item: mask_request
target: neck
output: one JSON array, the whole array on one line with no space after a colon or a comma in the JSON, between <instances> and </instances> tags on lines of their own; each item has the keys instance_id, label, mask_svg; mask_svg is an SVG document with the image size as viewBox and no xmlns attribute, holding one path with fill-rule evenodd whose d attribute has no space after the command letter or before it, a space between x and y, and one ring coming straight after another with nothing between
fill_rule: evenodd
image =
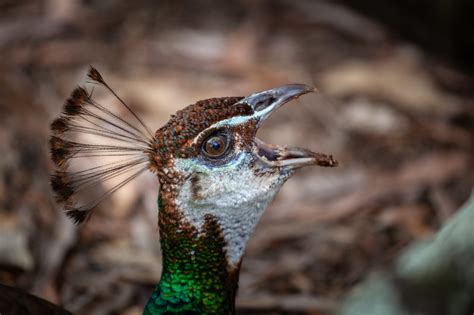
<instances>
[{"instance_id":1,"label":"neck","mask_svg":"<svg viewBox=\"0 0 474 315\"><path fill-rule=\"evenodd\" d=\"M159 217L160 239L163 258L163 268L160 282L156 287L146 306L144 314L148 315L163 314L233 314L238 281L240 263L236 268L229 265L225 253L225 242L216 219L211 216L207 216L203 225L199 231L184 220L174 202L160 198L158 202L159 206ZM167 194L160 193L160 197Z\"/></svg>"}]
</instances>

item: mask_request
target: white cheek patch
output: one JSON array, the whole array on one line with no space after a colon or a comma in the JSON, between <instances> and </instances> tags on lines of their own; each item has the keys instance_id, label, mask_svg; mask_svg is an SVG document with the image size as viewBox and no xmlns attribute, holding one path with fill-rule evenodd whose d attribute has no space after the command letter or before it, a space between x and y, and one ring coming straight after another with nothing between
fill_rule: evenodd
<instances>
[{"instance_id":1,"label":"white cheek patch","mask_svg":"<svg viewBox=\"0 0 474 315\"><path fill-rule=\"evenodd\" d=\"M226 252L229 262L235 267L243 256L246 244L264 211L286 180L277 174L268 174L264 176L256 176L252 170L242 166L247 164L244 157L228 166L202 169L199 165L190 166L189 161L177 159L174 166L182 170L187 169L188 174L193 173L198 178L194 184L189 179L185 182L177 198L177 205L184 215L197 229L201 231L205 215L209 214L215 217L220 225L227 243ZM196 193L193 185L197 185L199 189L199 198L195 198Z\"/></svg>"}]
</instances>

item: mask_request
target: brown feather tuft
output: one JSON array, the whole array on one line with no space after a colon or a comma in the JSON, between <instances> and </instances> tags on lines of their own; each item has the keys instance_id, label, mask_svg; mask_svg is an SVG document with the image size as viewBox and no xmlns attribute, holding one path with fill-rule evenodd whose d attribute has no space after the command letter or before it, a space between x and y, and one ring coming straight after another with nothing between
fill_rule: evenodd
<instances>
[{"instance_id":1,"label":"brown feather tuft","mask_svg":"<svg viewBox=\"0 0 474 315\"><path fill-rule=\"evenodd\" d=\"M56 195L56 200L59 202L67 202L71 197L75 191L72 185L67 172L61 171L56 171L54 175L51 176L51 184L52 188Z\"/></svg>"},{"instance_id":2,"label":"brown feather tuft","mask_svg":"<svg viewBox=\"0 0 474 315\"><path fill-rule=\"evenodd\" d=\"M89 210L91 209L79 208L68 205L66 205L64 210L65 210L66 215L72 219L75 224L80 224L84 222L85 221L89 220L93 212Z\"/></svg>"},{"instance_id":3,"label":"brown feather tuft","mask_svg":"<svg viewBox=\"0 0 474 315\"><path fill-rule=\"evenodd\" d=\"M85 104L89 101L89 96L87 92L84 88L80 87L77 87L72 93L68 100L66 102L64 106L64 114L70 116L74 116L79 115L83 112L83 108Z\"/></svg>"},{"instance_id":4,"label":"brown feather tuft","mask_svg":"<svg viewBox=\"0 0 474 315\"><path fill-rule=\"evenodd\" d=\"M105 84L105 82L98 70L92 66L91 65L88 73L88 77L94 81L98 82L102 84Z\"/></svg>"},{"instance_id":5,"label":"brown feather tuft","mask_svg":"<svg viewBox=\"0 0 474 315\"><path fill-rule=\"evenodd\" d=\"M51 136L50 141L50 149L53 162L59 167L66 165L67 160L71 155L71 146L70 142L64 140L60 138L55 136Z\"/></svg>"},{"instance_id":6,"label":"brown feather tuft","mask_svg":"<svg viewBox=\"0 0 474 315\"><path fill-rule=\"evenodd\" d=\"M55 135L60 135L68 130L69 128L68 124L69 124L67 117L60 117L56 119L51 123L51 129Z\"/></svg>"}]
</instances>

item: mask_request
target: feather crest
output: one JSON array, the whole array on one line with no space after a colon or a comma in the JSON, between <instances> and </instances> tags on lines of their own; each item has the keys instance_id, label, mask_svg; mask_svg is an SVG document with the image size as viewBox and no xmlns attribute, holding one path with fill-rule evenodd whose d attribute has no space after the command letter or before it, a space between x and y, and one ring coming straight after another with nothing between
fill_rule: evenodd
<instances>
[{"instance_id":1,"label":"feather crest","mask_svg":"<svg viewBox=\"0 0 474 315\"><path fill-rule=\"evenodd\" d=\"M95 68L91 67L88 74L93 83L102 87L114 96L118 104L126 109L132 115L133 121L125 119L94 99L91 94L83 87L77 87L64 104L62 114L51 123L50 149L52 160L57 168L51 177L51 186L56 195L56 200L64 204L64 209L67 215L76 223L80 223L91 217L95 206L147 170L154 137L150 130L132 109L110 88L101 75ZM103 184L107 184L108 188L103 189Z\"/></svg>"}]
</instances>

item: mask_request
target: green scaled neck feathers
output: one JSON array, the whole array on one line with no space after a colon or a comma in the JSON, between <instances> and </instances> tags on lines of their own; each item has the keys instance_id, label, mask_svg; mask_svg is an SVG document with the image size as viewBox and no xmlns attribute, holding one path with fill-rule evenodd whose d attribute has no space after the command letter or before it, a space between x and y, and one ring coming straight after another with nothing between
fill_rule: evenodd
<instances>
[{"instance_id":1,"label":"green scaled neck feathers","mask_svg":"<svg viewBox=\"0 0 474 315\"><path fill-rule=\"evenodd\" d=\"M234 314L234 302L238 280L238 271L228 266L223 249L225 245L219 226L212 217L208 217L203 228L204 234L198 232L192 227L183 228L180 224L180 217L172 215L178 213L173 210L174 205L166 205L160 196L158 200L160 214L159 221L161 246L163 257L163 267L161 279L152 294L146 306L144 315L171 314Z\"/></svg>"}]
</instances>

